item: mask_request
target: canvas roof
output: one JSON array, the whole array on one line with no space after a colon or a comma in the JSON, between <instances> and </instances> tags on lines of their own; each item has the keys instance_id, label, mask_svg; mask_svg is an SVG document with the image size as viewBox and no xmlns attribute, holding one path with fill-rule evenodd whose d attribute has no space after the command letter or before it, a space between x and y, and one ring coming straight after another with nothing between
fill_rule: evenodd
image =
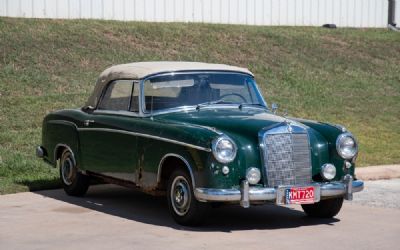
<instances>
[{"instance_id":1,"label":"canvas roof","mask_svg":"<svg viewBox=\"0 0 400 250\"><path fill-rule=\"evenodd\" d=\"M248 69L239 67L222 64L214 64L198 62L167 61L153 62L137 62L112 66L103 71L100 75L98 79L94 90L86 105L95 107L105 85L111 81L119 79L132 79L136 80L145 78L151 75L170 72L189 71L225 71L238 72L253 75Z\"/></svg>"}]
</instances>

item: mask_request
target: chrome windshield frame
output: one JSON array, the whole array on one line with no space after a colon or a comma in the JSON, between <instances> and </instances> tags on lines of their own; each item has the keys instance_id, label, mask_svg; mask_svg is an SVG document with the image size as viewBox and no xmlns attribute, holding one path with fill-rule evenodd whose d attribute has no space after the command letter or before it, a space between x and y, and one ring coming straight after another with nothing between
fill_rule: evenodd
<instances>
[{"instance_id":1,"label":"chrome windshield frame","mask_svg":"<svg viewBox=\"0 0 400 250\"><path fill-rule=\"evenodd\" d=\"M198 105L182 106L155 111L147 112L145 109L145 102L144 87L145 81L151 78L162 76L166 76L170 75L171 76L185 74L201 74L214 73L232 74L239 75L248 76L254 79L254 84L255 90L260 98L261 104L263 106L246 106L246 108L254 108L258 109L269 110L268 106L263 97L255 80L253 75L247 74L242 72L228 71L223 71L219 70L211 71L210 70L204 71L194 70L196 71L180 71L160 73L147 76L139 81L140 90L139 105L140 115L144 117L148 117L156 115L184 111L188 112L191 111L196 110L197 106ZM239 104L213 104L208 106L201 106L202 109L211 107L214 108L237 108Z\"/></svg>"}]
</instances>

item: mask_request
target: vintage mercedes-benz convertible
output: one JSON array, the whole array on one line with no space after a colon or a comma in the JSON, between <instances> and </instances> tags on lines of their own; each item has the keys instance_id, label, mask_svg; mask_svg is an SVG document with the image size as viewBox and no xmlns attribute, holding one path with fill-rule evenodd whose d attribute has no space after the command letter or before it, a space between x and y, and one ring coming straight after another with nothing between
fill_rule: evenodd
<instances>
[{"instance_id":1,"label":"vintage mercedes-benz convertible","mask_svg":"<svg viewBox=\"0 0 400 250\"><path fill-rule=\"evenodd\" d=\"M268 203L282 204L300 204L307 215L315 217L334 217L340 210L344 199L351 200L352 194L363 189L363 182L355 178L354 171L358 150L356 138L342 126L313 121L278 116L273 108L268 107L257 87L252 73L246 69L227 65L187 62L139 62L110 67L100 75L92 95L84 107L77 109L63 110L50 113L43 119L42 144L37 149L37 155L49 163L60 168L60 179L67 194L78 196L86 194L91 178L100 178L106 182L137 188L147 193L166 196L172 217L179 223L185 225L195 225L203 221L211 204L220 203L238 204L246 208L252 205Z\"/></svg>"}]
</instances>

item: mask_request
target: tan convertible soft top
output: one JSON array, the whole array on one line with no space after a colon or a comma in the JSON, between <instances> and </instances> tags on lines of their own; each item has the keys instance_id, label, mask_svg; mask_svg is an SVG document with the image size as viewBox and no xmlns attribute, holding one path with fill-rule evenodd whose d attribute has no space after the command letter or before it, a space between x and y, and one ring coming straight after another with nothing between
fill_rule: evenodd
<instances>
[{"instance_id":1,"label":"tan convertible soft top","mask_svg":"<svg viewBox=\"0 0 400 250\"><path fill-rule=\"evenodd\" d=\"M100 74L93 92L85 106L90 106L95 107L105 85L111 81L119 79L131 79L135 80L142 79L148 76L160 73L184 71L227 71L244 73L253 75L248 69L239 67L222 64L213 64L197 62L168 61L167 61L161 61L157 62L137 62L133 63L116 65L108 68Z\"/></svg>"}]
</instances>

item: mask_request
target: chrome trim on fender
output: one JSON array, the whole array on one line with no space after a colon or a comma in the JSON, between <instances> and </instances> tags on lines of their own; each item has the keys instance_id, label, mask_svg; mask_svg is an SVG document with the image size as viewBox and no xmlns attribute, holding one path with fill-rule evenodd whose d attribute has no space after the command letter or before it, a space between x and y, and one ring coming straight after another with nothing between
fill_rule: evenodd
<instances>
[{"instance_id":1,"label":"chrome trim on fender","mask_svg":"<svg viewBox=\"0 0 400 250\"><path fill-rule=\"evenodd\" d=\"M79 128L75 123L65 120L52 120L47 123L66 125L71 125L75 127L78 131L97 131L95 130L102 131L120 133L148 138L169 142L176 144L190 147L204 151L209 152L213 151L209 148L207 148L187 143L174 140L157 136L128 131L115 129L101 128ZM208 129L218 134L222 134L223 133L213 128L210 128L205 126L201 126L193 125L193 127L200 127L206 129ZM121 114L125 115L125 111L120 113ZM109 111L107 114L111 114ZM118 113L113 113L116 114Z\"/></svg>"},{"instance_id":2,"label":"chrome trim on fender","mask_svg":"<svg viewBox=\"0 0 400 250\"><path fill-rule=\"evenodd\" d=\"M148 118L153 116L148 114L146 115L138 114L131 111L121 111L101 110L95 110L94 109L93 114L98 115L109 115L124 116L137 118L140 117L144 117ZM171 109L168 109L169 111L165 113L179 112L184 111L182 112L187 112L196 110L196 106L184 106L182 107L175 108ZM216 133L220 135L224 134L222 132L217 130L215 127L211 127L195 124L187 124L187 123L184 125L191 127L206 129ZM157 114L161 114L161 111L160 113Z\"/></svg>"},{"instance_id":3,"label":"chrome trim on fender","mask_svg":"<svg viewBox=\"0 0 400 250\"><path fill-rule=\"evenodd\" d=\"M239 202L246 198L247 194L250 202L253 201L271 201L276 202L278 194L278 188L272 188L250 187L246 195L244 189L224 189L202 188L196 188L194 193L196 198L200 201L205 202L211 201L228 202ZM347 183L338 181L337 182L323 183L311 183L310 186L318 186L320 191L320 200L325 199L343 196L344 197L347 193L349 189L345 187ZM352 181L351 190L352 193L363 191L364 185L363 181L360 180Z\"/></svg>"},{"instance_id":4,"label":"chrome trim on fender","mask_svg":"<svg viewBox=\"0 0 400 250\"><path fill-rule=\"evenodd\" d=\"M105 128L78 128L78 131L101 131L105 132L118 133L136 136L144 137L167 142L175 144L189 147L208 152L211 152L211 149L191 144L162 137L139 133L122 130Z\"/></svg>"},{"instance_id":5,"label":"chrome trim on fender","mask_svg":"<svg viewBox=\"0 0 400 250\"><path fill-rule=\"evenodd\" d=\"M185 158L180 155L172 153L167 153L169 154L164 155L160 162L158 166L157 179L157 184L161 182L162 165L167 157L174 157L178 158L183 161L186 166L186 167L189 172L192 182L193 190L195 190L195 181L193 172L191 166Z\"/></svg>"},{"instance_id":6,"label":"chrome trim on fender","mask_svg":"<svg viewBox=\"0 0 400 250\"><path fill-rule=\"evenodd\" d=\"M78 126L74 123L70 121L64 120L51 120L47 122L51 124L67 125L71 125L75 127L77 130L78 128Z\"/></svg>"}]
</instances>

